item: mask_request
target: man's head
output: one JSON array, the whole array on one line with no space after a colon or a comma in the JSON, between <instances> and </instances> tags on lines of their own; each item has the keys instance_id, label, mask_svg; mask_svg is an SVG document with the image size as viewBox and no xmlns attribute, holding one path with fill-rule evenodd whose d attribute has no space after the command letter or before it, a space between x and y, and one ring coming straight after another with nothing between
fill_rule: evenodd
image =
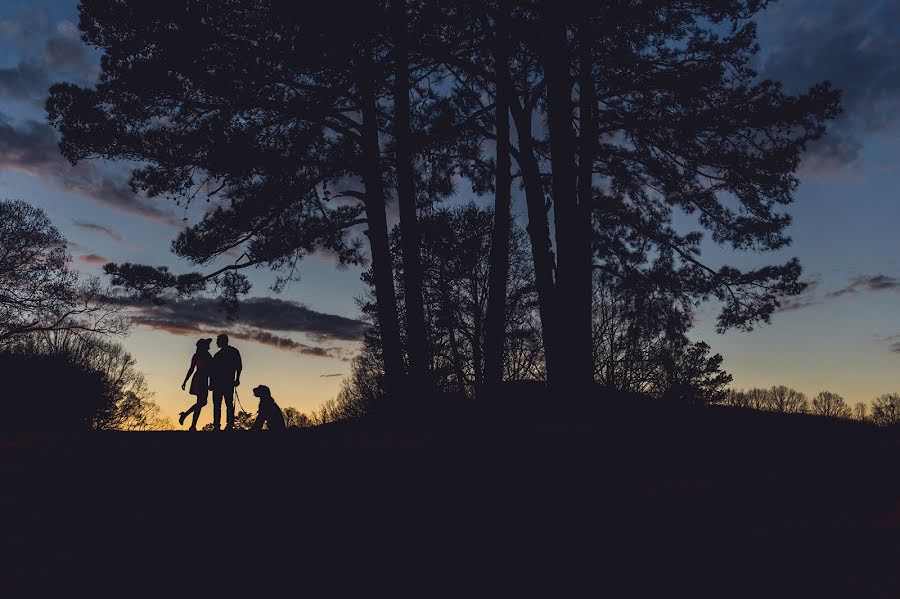
<instances>
[{"instance_id":1,"label":"man's head","mask_svg":"<svg viewBox=\"0 0 900 599\"><path fill-rule=\"evenodd\" d=\"M261 398L267 398L272 397L269 388L265 385L259 385L253 389L254 396Z\"/></svg>"},{"instance_id":2,"label":"man's head","mask_svg":"<svg viewBox=\"0 0 900 599\"><path fill-rule=\"evenodd\" d=\"M219 334L216 339L216 343L217 347L223 348L229 345L229 340L227 334Z\"/></svg>"}]
</instances>

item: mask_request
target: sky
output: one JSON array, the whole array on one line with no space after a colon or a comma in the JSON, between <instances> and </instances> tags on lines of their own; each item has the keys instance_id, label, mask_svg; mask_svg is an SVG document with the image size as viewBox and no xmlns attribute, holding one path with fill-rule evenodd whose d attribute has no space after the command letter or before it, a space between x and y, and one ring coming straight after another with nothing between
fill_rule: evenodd
<instances>
[{"instance_id":1,"label":"sky","mask_svg":"<svg viewBox=\"0 0 900 599\"><path fill-rule=\"evenodd\" d=\"M758 17L760 51L756 66L762 76L781 81L787 91L796 92L824 79L843 91L843 113L806 155L799 171L800 184L791 207L793 245L776 253L735 255L708 243L704 254L710 262L748 267L799 258L810 288L752 332L715 333L715 306L700 306L692 338L710 343L739 388L787 384L811 396L825 389L841 394L849 403L868 402L880 394L900 391L900 145L900 3L896 0L787 0L774 3ZM49 84L65 80L89 86L99 73L99 53L80 42L76 0L5 0L0 6L0 198L20 199L43 208L70 243L74 266L85 275L99 275L106 261L168 265L175 273L194 269L169 253L169 244L184 223L197 221L197 213L186 213L165 200L139 197L127 188L127 165L90 162L73 167L58 154L56 133L47 124L43 106ZM328 256L313 255L302 262L300 279L278 295L268 289L275 279L263 270L249 273L253 288L235 327L224 321L209 301L200 300L139 311L130 335L122 340L144 373L164 414L174 419L193 402L181 387L197 337L210 337L227 327L245 362L239 394L247 410L256 410L251 388L266 383L281 406L309 412L336 394L358 344L361 327L356 300L364 291L358 266L339 270ZM522 194L514 192L514 212L525 215ZM201 416L200 425L212 419L209 407ZM490 197L477 201L487 207Z\"/></svg>"}]
</instances>

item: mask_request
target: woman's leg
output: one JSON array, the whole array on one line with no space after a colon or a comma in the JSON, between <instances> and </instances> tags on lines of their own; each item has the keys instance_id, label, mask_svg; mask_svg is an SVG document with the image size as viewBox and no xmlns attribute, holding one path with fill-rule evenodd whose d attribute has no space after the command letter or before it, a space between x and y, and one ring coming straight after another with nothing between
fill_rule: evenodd
<instances>
[{"instance_id":1,"label":"woman's leg","mask_svg":"<svg viewBox=\"0 0 900 599\"><path fill-rule=\"evenodd\" d=\"M197 401L191 409L193 412L192 423L189 430L196 430L196 426L200 413L202 409L207 403L207 397L208 391L205 391L197 395Z\"/></svg>"}]
</instances>

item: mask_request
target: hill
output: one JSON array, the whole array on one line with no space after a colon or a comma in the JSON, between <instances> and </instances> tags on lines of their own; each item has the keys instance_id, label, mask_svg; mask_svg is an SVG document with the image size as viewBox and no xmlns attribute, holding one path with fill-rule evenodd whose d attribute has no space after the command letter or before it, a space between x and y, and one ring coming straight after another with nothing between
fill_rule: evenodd
<instances>
[{"instance_id":1,"label":"hill","mask_svg":"<svg viewBox=\"0 0 900 599\"><path fill-rule=\"evenodd\" d=\"M303 593L315 584L338 596L361 590L373 595L543 595L775 597L900 597L900 435L858 423L721 408L692 408L649 401L443 402L411 411L278 434L245 432L184 434L180 432L7 435L2 441L3 587L39 597L69 591L164 588L231 593L242 587Z\"/></svg>"}]
</instances>

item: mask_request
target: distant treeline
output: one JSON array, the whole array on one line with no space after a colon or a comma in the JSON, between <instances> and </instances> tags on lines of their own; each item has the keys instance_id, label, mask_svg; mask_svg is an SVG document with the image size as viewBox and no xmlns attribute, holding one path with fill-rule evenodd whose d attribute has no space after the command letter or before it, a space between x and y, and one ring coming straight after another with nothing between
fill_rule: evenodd
<instances>
[{"instance_id":1,"label":"distant treeline","mask_svg":"<svg viewBox=\"0 0 900 599\"><path fill-rule=\"evenodd\" d=\"M900 424L900 394L892 393L880 395L871 402L871 410L866 402L858 402L851 407L842 396L826 390L818 393L810 400L801 392L786 386L774 386L770 388L754 388L747 390L727 389L722 404L731 406L783 413L813 414L840 419L851 419L870 422L879 426L895 426Z\"/></svg>"}]
</instances>

